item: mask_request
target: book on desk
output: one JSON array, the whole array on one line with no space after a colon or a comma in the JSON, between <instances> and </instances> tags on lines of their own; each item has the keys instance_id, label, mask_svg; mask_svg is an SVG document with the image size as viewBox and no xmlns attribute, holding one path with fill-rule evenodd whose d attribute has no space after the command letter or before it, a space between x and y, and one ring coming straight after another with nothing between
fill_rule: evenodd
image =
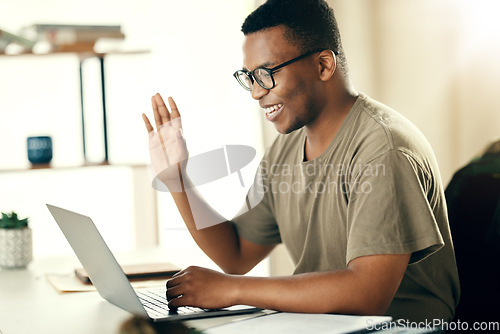
<instances>
[{"instance_id":1,"label":"book on desk","mask_svg":"<svg viewBox=\"0 0 500 334\"><path fill-rule=\"evenodd\" d=\"M181 270L180 268L170 263L151 263L149 264L125 265L121 266L125 274L130 281L144 280L157 279L167 279L171 278L174 274ZM80 267L75 269L75 274L78 279L85 284L91 284L91 281L87 273L84 268Z\"/></svg>"}]
</instances>

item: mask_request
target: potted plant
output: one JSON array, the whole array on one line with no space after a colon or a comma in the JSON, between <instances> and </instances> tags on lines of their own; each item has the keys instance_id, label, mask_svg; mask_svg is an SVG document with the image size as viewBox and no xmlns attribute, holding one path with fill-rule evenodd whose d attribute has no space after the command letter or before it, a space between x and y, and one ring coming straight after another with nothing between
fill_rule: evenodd
<instances>
[{"instance_id":1,"label":"potted plant","mask_svg":"<svg viewBox=\"0 0 500 334\"><path fill-rule=\"evenodd\" d=\"M32 231L28 224L28 218L19 219L17 213L11 212L10 214L6 213L1 213L0 224L0 267L5 269L24 268L32 261Z\"/></svg>"}]
</instances>

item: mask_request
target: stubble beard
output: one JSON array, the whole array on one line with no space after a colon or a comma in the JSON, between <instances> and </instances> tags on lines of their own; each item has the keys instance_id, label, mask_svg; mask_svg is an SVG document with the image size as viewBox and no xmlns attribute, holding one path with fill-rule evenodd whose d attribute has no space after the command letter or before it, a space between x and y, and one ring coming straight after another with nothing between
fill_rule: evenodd
<instances>
[{"instance_id":1,"label":"stubble beard","mask_svg":"<svg viewBox=\"0 0 500 334\"><path fill-rule=\"evenodd\" d=\"M296 115L290 125L286 130L281 133L286 134L288 134L305 126L306 126L312 122L313 122L317 115L316 114L318 107L314 102L310 101L305 105L304 112L302 115Z\"/></svg>"},{"instance_id":2,"label":"stubble beard","mask_svg":"<svg viewBox=\"0 0 500 334\"><path fill-rule=\"evenodd\" d=\"M305 103L303 112L298 114L294 115L293 119L287 129L283 131L278 131L283 134L288 134L305 126L313 122L317 115L316 114L319 109L319 106L314 98L315 95L312 89L312 87L303 82L299 82L296 88L291 95L292 97L296 97L300 95L305 95L308 101Z\"/></svg>"}]
</instances>

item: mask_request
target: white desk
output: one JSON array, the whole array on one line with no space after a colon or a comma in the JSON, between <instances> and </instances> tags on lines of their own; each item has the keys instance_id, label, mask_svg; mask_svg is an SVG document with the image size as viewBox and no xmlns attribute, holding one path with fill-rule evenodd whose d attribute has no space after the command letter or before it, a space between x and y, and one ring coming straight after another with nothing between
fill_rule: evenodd
<instances>
[{"instance_id":1,"label":"white desk","mask_svg":"<svg viewBox=\"0 0 500 334\"><path fill-rule=\"evenodd\" d=\"M45 277L45 273L66 273L79 264L73 258L34 261L26 270L0 271L0 330L3 334L46 333L116 333L119 324L131 315L102 299L96 292L88 292L60 294L52 287Z\"/></svg>"},{"instance_id":2,"label":"white desk","mask_svg":"<svg viewBox=\"0 0 500 334\"><path fill-rule=\"evenodd\" d=\"M76 257L40 259L34 261L25 270L0 270L0 334L59 333L86 334L95 333L117 333L122 322L130 318L131 314L111 304L99 296L97 292L60 293L47 281L45 274L67 274L72 272L75 267L81 266ZM131 263L139 263L147 258L149 262L165 261L160 250L147 250L121 256L117 256L119 262L124 264ZM232 316L224 318L204 319L189 321L189 325L201 329L234 319ZM182 267L189 264L206 265L199 260L184 256L181 263L175 263Z\"/></svg>"}]
</instances>

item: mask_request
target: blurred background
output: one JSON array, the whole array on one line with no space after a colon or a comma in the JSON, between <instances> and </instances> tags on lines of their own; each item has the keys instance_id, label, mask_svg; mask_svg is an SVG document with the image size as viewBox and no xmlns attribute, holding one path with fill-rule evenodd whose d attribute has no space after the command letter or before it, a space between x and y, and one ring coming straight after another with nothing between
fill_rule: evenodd
<instances>
[{"instance_id":1,"label":"blurred background","mask_svg":"<svg viewBox=\"0 0 500 334\"><path fill-rule=\"evenodd\" d=\"M102 100L98 59L90 58L82 62L85 114L86 161L82 154L83 138L79 74L81 53L57 53L42 55L0 55L0 211L16 211L22 216L30 216L34 237L34 257L70 254L71 250L55 225L44 204L55 204L92 216L113 250L126 251L158 244L175 249L180 246L198 253L168 194L152 192L146 165L148 161L147 136L141 118L143 111L151 116L150 97L157 92L175 98L182 114L185 133L192 156L217 148L224 144L244 144L257 148L257 159L242 170L246 187L241 187L236 173L201 187L209 202L228 217L235 214L243 201L259 159L276 134L271 124L267 125L257 104L234 80L232 73L242 65L240 26L246 16L264 1L248 0L176 1L144 0L140 1L94 0L21 0L1 5L0 29L15 33L35 23L120 25L126 38L119 42L106 40L98 41L94 49L104 53L109 165L80 167L85 164L103 162ZM399 111L418 126L434 147L445 187L455 171L465 164L490 141L500 136L500 102L496 95L500 86L500 22L495 18L500 9L500 2L491 0L329 0L338 20L353 84L359 90ZM26 153L26 137L49 135L53 141L53 158L51 168L31 169ZM289 271L289 263L280 248L271 259L257 269L260 274L281 274ZM210 262L200 253L200 264L210 266Z\"/></svg>"}]
</instances>

